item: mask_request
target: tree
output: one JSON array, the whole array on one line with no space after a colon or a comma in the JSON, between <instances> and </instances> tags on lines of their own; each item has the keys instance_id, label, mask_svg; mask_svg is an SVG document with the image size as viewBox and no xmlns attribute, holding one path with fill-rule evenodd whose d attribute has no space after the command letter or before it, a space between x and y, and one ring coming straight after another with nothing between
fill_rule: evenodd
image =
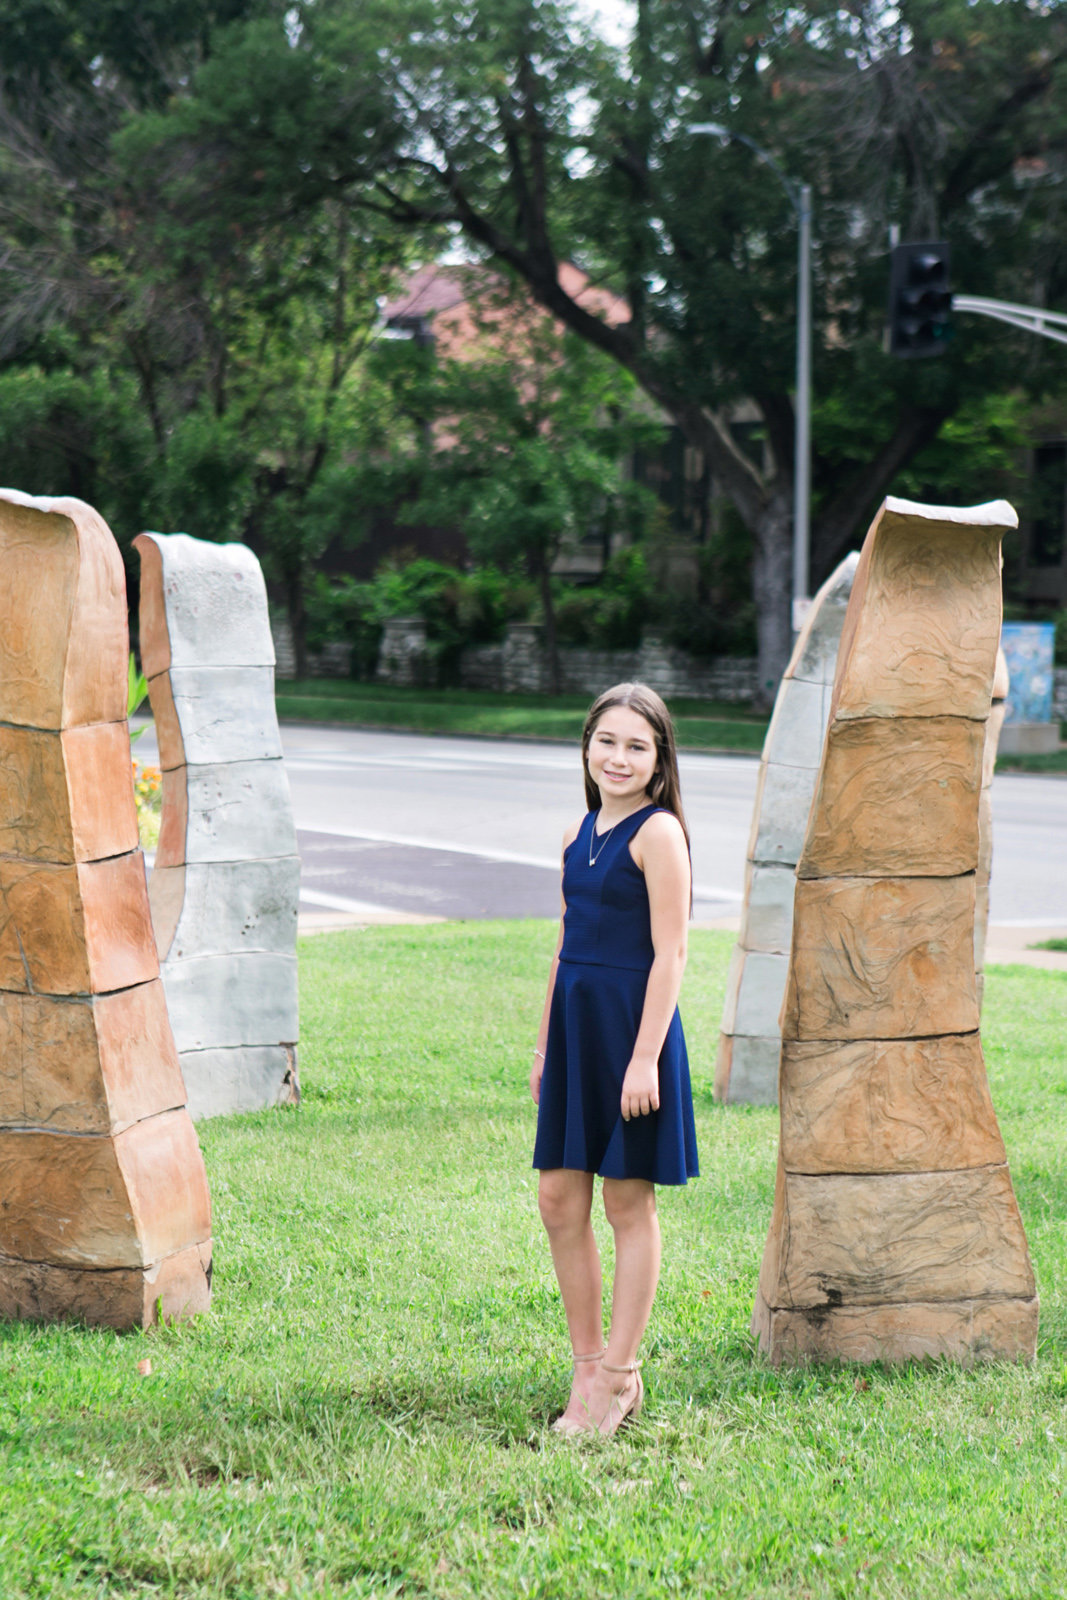
<instances>
[{"instance_id":1,"label":"tree","mask_svg":"<svg viewBox=\"0 0 1067 1600\"><path fill-rule=\"evenodd\" d=\"M860 534L873 505L975 389L1048 382L1047 359L1004 332L970 324L949 357L937 363L893 363L882 351L888 225L951 238L959 288L1042 300L1063 290L1064 16L1061 0L908 0L894 8L861 0L846 9L819 3L802 10L770 0L639 0L630 49L615 53L598 41L563 0L360 0L319 0L293 9L287 35L262 23L235 29L179 108L157 119L157 133L195 182L203 205L293 215L330 197L405 230L449 229L517 276L566 328L626 369L710 461L750 535L762 682L770 696L789 645L795 217L776 177L740 144L723 150L686 132L690 121L715 120L749 136L817 190L817 393L863 421L848 458L815 458L814 576L819 577ZM561 286L559 264L569 256L605 278L631 304L630 322L610 327ZM761 414L763 457L754 461L731 434L729 406L745 396ZM263 139L279 100L293 113L265 168ZM218 84L238 77L247 83L237 117ZM298 84L316 85L309 106L298 104Z\"/></svg>"},{"instance_id":2,"label":"tree","mask_svg":"<svg viewBox=\"0 0 1067 1600\"><path fill-rule=\"evenodd\" d=\"M651 496L624 477L627 457L637 444L650 442L663 431L624 370L530 305L529 295L505 279L484 275L469 302L476 336L464 354L426 365L415 410L436 425L424 435L425 448L407 470L414 498L407 511L409 519L441 522L460 527L475 558L507 569L521 562L540 594L552 688L559 690L559 668L552 571L558 552L613 515L639 523Z\"/></svg>"},{"instance_id":3,"label":"tree","mask_svg":"<svg viewBox=\"0 0 1067 1600\"><path fill-rule=\"evenodd\" d=\"M627 371L709 461L751 538L762 684L771 695L789 643L795 222L778 179L742 144L723 149L687 133L690 122L713 120L747 135L817 191L816 415L855 418L826 449L816 431L813 575L817 579L861 533L870 510L960 407L997 388L1039 394L1054 384L1052 357L1026 336L970 321L948 356L936 362L895 363L882 352L888 226L952 241L958 289L1038 302L1067 300L1067 257L1061 220L1067 115L1064 0L913 0L791 7L774 0L638 0L630 49L608 50L561 0L320 0L259 10L208 30L208 44L165 98L141 94L116 145L122 186L102 215L154 219L159 249L137 305L156 295L179 311L209 297L213 318L183 321L219 353L228 250L251 262L257 241L297 235L327 207L421 241L446 234L516 276L563 326ZM628 299L630 321L610 326L564 289L558 267L570 257ZM104 308L141 263L119 227L119 271L94 276L96 298L76 295L79 250L68 251L71 306ZM729 408L743 396L759 408L762 454L754 459L732 435ZM87 202L80 225L91 239L95 212ZM163 366L181 368L178 334ZM65 234L40 233L60 256ZM12 213L6 227L17 244L21 223Z\"/></svg>"},{"instance_id":4,"label":"tree","mask_svg":"<svg viewBox=\"0 0 1067 1600\"><path fill-rule=\"evenodd\" d=\"M63 48L51 58L50 7L21 8L22 29L7 35L0 73L34 66L0 104L0 281L6 290L0 326L0 435L9 464L37 489L80 494L100 505L126 543L147 522L212 538L244 538L255 546L288 606L299 671L306 666L304 592L313 564L340 527L355 536L363 468L388 431L388 391L364 373L362 359L377 333L379 298L406 260L411 240L328 198L294 222L271 208L203 204L198 175L167 163L169 134L189 71L198 71L239 117L247 84L226 74L232 54L215 64L212 45L240 21L244 68L262 31L285 38L280 11L271 22L240 4L191 11L179 28L172 7L131 10L114 2L104 7L61 7ZM286 108L281 97L272 104L276 123L284 127Z\"/></svg>"}]
</instances>

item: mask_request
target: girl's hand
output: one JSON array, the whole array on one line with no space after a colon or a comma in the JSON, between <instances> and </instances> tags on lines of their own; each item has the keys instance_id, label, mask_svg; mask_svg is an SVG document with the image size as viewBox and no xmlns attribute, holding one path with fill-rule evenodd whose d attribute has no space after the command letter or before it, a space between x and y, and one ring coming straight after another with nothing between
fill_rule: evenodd
<instances>
[{"instance_id":1,"label":"girl's hand","mask_svg":"<svg viewBox=\"0 0 1067 1600\"><path fill-rule=\"evenodd\" d=\"M621 1112L624 1120L643 1115L659 1109L659 1090L658 1063L654 1061L642 1061L631 1059L624 1078L621 1096Z\"/></svg>"},{"instance_id":2,"label":"girl's hand","mask_svg":"<svg viewBox=\"0 0 1067 1600\"><path fill-rule=\"evenodd\" d=\"M540 1090L544 1064L543 1056L539 1053L535 1052L533 1065L530 1074L529 1082L531 1095L535 1105L539 1104Z\"/></svg>"}]
</instances>

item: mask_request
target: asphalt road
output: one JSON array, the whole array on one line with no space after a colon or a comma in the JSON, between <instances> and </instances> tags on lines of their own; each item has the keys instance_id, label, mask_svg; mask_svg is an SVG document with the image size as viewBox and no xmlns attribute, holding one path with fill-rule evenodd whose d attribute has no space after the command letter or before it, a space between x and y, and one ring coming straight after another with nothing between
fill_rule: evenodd
<instances>
[{"instance_id":1,"label":"asphalt road","mask_svg":"<svg viewBox=\"0 0 1067 1600\"><path fill-rule=\"evenodd\" d=\"M585 809L577 750L551 744L445 738L288 724L281 730L302 859L301 911L374 919L398 914L418 918L556 916L559 908L559 857L562 832ZM1003 774L994 780L994 860L991 925L1004 929L1067 929L1067 778ZM696 920L736 917L740 909L746 851L758 766L756 758L691 754L680 757L684 799L692 835ZM151 725L136 748L140 761L157 758Z\"/></svg>"},{"instance_id":2,"label":"asphalt road","mask_svg":"<svg viewBox=\"0 0 1067 1600\"><path fill-rule=\"evenodd\" d=\"M578 755L567 748L544 744L443 738L288 725L282 733L303 862L302 909L347 912L397 911L435 917L553 916L558 910L559 850L564 827L584 810ZM1067 927L1067 779L1033 775L1002 775L993 788L995 853L991 921L1000 927ZM706 755L681 756L683 792L692 834L696 919L709 920L737 914L741 902L745 857L758 764L753 758Z\"/></svg>"}]
</instances>

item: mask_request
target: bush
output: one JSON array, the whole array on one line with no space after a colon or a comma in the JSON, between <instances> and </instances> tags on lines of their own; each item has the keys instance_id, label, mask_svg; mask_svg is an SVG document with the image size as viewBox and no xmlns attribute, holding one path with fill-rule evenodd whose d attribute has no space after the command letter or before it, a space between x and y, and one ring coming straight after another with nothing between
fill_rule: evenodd
<instances>
[{"instance_id":1,"label":"bush","mask_svg":"<svg viewBox=\"0 0 1067 1600\"><path fill-rule=\"evenodd\" d=\"M693 655L703 657L725 656L748 657L757 655L756 609L753 601L747 600L727 610L693 596L672 597L658 607L657 625L659 633L668 643Z\"/></svg>"},{"instance_id":2,"label":"bush","mask_svg":"<svg viewBox=\"0 0 1067 1600\"><path fill-rule=\"evenodd\" d=\"M534 593L530 584L489 565L466 572L422 557L403 565L386 562L371 580L359 582L349 577L329 579L317 573L307 600L309 648L319 650L327 642L339 640L352 644L352 676L369 679L375 670L384 623L391 617L417 615L425 619L434 680L449 681L456 674L460 650L469 645L495 642L502 637L509 621L528 614Z\"/></svg>"},{"instance_id":3,"label":"bush","mask_svg":"<svg viewBox=\"0 0 1067 1600\"><path fill-rule=\"evenodd\" d=\"M561 644L606 649L635 649L652 613L652 585L644 552L640 547L633 546L611 555L596 586L581 588L560 586L554 597L558 637Z\"/></svg>"}]
</instances>

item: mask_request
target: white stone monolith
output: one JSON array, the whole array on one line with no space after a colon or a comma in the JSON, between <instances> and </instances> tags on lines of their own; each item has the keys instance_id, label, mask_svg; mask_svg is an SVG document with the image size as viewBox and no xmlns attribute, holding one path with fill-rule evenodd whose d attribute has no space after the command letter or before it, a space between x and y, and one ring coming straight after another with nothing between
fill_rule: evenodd
<instances>
[{"instance_id":1,"label":"white stone monolith","mask_svg":"<svg viewBox=\"0 0 1067 1600\"><path fill-rule=\"evenodd\" d=\"M274 655L263 575L254 554L243 544L217 544L183 535L144 533L135 540L142 562L140 620L142 660L157 728L164 791L160 838L148 891L168 1008L193 1116L257 1109L298 1099L297 1057L298 1021L296 938L299 873L294 824L274 704Z\"/></svg>"},{"instance_id":2,"label":"white stone monolith","mask_svg":"<svg viewBox=\"0 0 1067 1600\"><path fill-rule=\"evenodd\" d=\"M777 1101L781 1036L779 1017L785 990L792 927L795 875L822 752L841 631L859 555L853 551L839 565L815 597L780 686L763 750L749 846L741 925L728 976L714 1091L717 1100L770 1105Z\"/></svg>"}]
</instances>

